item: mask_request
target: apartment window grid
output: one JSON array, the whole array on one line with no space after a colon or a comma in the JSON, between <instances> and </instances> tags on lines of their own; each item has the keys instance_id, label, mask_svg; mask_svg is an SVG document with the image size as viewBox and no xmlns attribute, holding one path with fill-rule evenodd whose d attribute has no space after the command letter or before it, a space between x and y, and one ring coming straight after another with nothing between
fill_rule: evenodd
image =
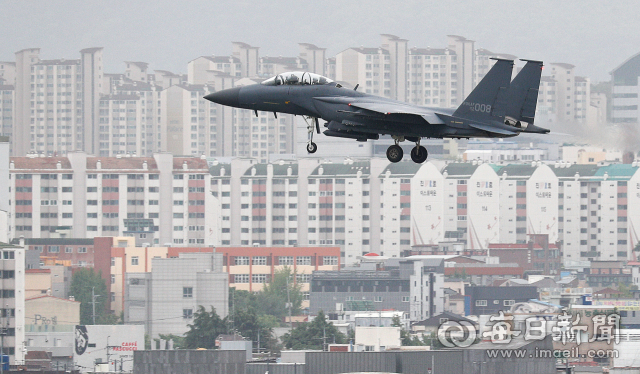
<instances>
[{"instance_id":1,"label":"apartment window grid","mask_svg":"<svg viewBox=\"0 0 640 374\"><path fill-rule=\"evenodd\" d=\"M267 257L265 256L255 256L253 257L252 258L252 264L255 265L267 265Z\"/></svg>"},{"instance_id":2,"label":"apartment window grid","mask_svg":"<svg viewBox=\"0 0 640 374\"><path fill-rule=\"evenodd\" d=\"M234 277L234 283L249 283L249 274L235 274Z\"/></svg>"},{"instance_id":3,"label":"apartment window grid","mask_svg":"<svg viewBox=\"0 0 640 374\"><path fill-rule=\"evenodd\" d=\"M259 283L257 284L269 283L270 275L268 274L252 274L252 283Z\"/></svg>"},{"instance_id":4,"label":"apartment window grid","mask_svg":"<svg viewBox=\"0 0 640 374\"><path fill-rule=\"evenodd\" d=\"M248 265L250 264L249 257L247 256L236 256L234 262L235 265L240 265L238 266L244 265Z\"/></svg>"}]
</instances>

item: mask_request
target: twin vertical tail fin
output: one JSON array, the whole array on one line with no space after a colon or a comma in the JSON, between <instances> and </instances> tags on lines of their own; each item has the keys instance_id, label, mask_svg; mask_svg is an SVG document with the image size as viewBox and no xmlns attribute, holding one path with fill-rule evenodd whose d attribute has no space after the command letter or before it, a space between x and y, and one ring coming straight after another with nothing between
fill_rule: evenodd
<instances>
[{"instance_id":1,"label":"twin vertical tail fin","mask_svg":"<svg viewBox=\"0 0 640 374\"><path fill-rule=\"evenodd\" d=\"M490 70L454 113L453 116L481 122L494 121L503 122L508 109L509 90L514 62L511 60L493 58L496 62Z\"/></svg>"},{"instance_id":2,"label":"twin vertical tail fin","mask_svg":"<svg viewBox=\"0 0 640 374\"><path fill-rule=\"evenodd\" d=\"M543 65L542 61L524 60L527 63L513 80L508 92L509 100L507 107L506 120L511 124L520 127L519 122L525 122L533 125L536 108Z\"/></svg>"}]
</instances>

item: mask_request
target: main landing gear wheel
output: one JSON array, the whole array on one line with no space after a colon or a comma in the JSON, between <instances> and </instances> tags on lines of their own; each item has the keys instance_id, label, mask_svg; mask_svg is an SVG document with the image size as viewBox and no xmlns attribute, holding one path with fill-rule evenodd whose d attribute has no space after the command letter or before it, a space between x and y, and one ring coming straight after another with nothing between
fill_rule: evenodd
<instances>
[{"instance_id":1,"label":"main landing gear wheel","mask_svg":"<svg viewBox=\"0 0 640 374\"><path fill-rule=\"evenodd\" d=\"M396 145L391 145L388 149L386 153L387 157L390 162L396 163L402 160L403 156L403 150L399 145L395 144Z\"/></svg>"},{"instance_id":2,"label":"main landing gear wheel","mask_svg":"<svg viewBox=\"0 0 640 374\"><path fill-rule=\"evenodd\" d=\"M311 154L315 153L317 150L317 145L313 142L309 142L307 145L307 152Z\"/></svg>"},{"instance_id":3,"label":"main landing gear wheel","mask_svg":"<svg viewBox=\"0 0 640 374\"><path fill-rule=\"evenodd\" d=\"M422 163L426 161L428 157L428 152L425 147L417 145L416 147L412 148L410 155L411 155L411 159L416 163Z\"/></svg>"}]
</instances>

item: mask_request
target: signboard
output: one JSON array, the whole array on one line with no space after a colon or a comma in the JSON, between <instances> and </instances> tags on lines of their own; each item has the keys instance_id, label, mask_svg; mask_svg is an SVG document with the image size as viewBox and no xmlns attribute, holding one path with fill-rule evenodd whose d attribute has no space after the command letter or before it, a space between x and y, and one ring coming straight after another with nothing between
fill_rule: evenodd
<instances>
[{"instance_id":1,"label":"signboard","mask_svg":"<svg viewBox=\"0 0 640 374\"><path fill-rule=\"evenodd\" d=\"M640 311L640 300L593 300L593 306L612 306L616 308L620 311Z\"/></svg>"},{"instance_id":2,"label":"signboard","mask_svg":"<svg viewBox=\"0 0 640 374\"><path fill-rule=\"evenodd\" d=\"M95 362L101 362L106 363L109 367L109 371L119 372L118 371L130 372L133 368L133 351L144 349L144 325L75 325L75 332L74 355L74 364L83 368L83 370L93 370Z\"/></svg>"}]
</instances>

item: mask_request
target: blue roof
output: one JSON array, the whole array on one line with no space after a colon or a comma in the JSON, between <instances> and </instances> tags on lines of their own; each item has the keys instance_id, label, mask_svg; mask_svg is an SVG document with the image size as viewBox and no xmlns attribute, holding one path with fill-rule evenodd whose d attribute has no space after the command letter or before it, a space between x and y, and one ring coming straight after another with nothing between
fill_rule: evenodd
<instances>
[{"instance_id":1,"label":"blue roof","mask_svg":"<svg viewBox=\"0 0 640 374\"><path fill-rule=\"evenodd\" d=\"M612 164L607 166L603 166L598 169L593 176L595 180L595 178L600 179L604 176L605 172L608 174L608 178L614 180L629 180L636 172L638 168L633 166L630 164Z\"/></svg>"}]
</instances>

